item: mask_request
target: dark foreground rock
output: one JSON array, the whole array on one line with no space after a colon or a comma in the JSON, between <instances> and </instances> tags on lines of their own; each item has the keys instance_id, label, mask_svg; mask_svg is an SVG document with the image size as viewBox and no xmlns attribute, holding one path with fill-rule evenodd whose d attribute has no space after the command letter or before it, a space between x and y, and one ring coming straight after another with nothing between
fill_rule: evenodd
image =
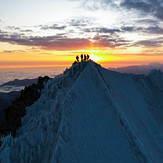
<instances>
[{"instance_id":1,"label":"dark foreground rock","mask_svg":"<svg viewBox=\"0 0 163 163\"><path fill-rule=\"evenodd\" d=\"M16 130L21 126L21 118L25 115L26 111L25 110L26 106L29 106L33 104L40 96L41 89L43 89L43 83L48 81L50 78L47 76L43 77L39 77L38 79L38 83L36 84L32 84L31 86L25 87L26 88L22 90L20 94L20 97L15 99L11 105L11 106L6 109L5 112L5 116L6 120L5 123L1 124L0 127L0 136L5 136L9 134L10 134L13 136L17 135L16 134Z\"/></svg>"},{"instance_id":2,"label":"dark foreground rock","mask_svg":"<svg viewBox=\"0 0 163 163\"><path fill-rule=\"evenodd\" d=\"M16 86L29 86L33 84L33 83L36 84L37 84L38 80L38 78L34 78L36 79L21 79L23 80L16 79L12 81L10 81L1 85L0 86L0 87L7 86L11 85L11 86L15 85Z\"/></svg>"},{"instance_id":3,"label":"dark foreground rock","mask_svg":"<svg viewBox=\"0 0 163 163\"><path fill-rule=\"evenodd\" d=\"M6 93L0 92L0 124L5 122L5 116L4 109L8 108L12 103L12 102L15 98L20 96L20 91L11 91L13 92Z\"/></svg>"}]
</instances>

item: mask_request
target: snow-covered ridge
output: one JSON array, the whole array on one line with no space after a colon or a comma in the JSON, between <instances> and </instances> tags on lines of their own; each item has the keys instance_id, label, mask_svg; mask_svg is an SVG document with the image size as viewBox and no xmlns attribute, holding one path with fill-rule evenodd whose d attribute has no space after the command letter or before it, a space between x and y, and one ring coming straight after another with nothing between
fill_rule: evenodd
<instances>
[{"instance_id":1,"label":"snow-covered ridge","mask_svg":"<svg viewBox=\"0 0 163 163\"><path fill-rule=\"evenodd\" d=\"M81 163L90 162L161 162L163 153L163 101L163 87L161 83L163 83L163 73L154 72L148 76L142 75L130 75L113 72L103 68L91 61L76 64L66 70L62 75L58 76L53 79L48 81L42 90L40 98L31 106L26 109L26 114L22 120L22 125L18 131L15 139L10 136L1 139L2 143L0 150L0 162L6 162L62 162L66 163L77 162Z\"/></svg>"}]
</instances>

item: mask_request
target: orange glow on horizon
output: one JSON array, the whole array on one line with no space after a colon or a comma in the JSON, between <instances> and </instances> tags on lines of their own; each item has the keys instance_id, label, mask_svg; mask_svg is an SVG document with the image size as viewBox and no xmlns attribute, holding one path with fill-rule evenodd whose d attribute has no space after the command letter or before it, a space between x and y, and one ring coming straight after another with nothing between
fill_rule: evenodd
<instances>
[{"instance_id":1,"label":"orange glow on horizon","mask_svg":"<svg viewBox=\"0 0 163 163\"><path fill-rule=\"evenodd\" d=\"M161 49L156 50L152 48L144 49L146 48L143 49L139 47L129 47L125 49L115 48L107 48L97 47L97 44L95 44L94 40L90 40L90 47L83 50L61 51L55 51L32 48L26 49L27 47L26 46L14 45L7 43L5 43L1 44L0 49L0 68L13 68L34 67L70 67L75 60L76 59L76 55L85 54L89 54L91 59L98 63L103 65L104 67L108 66L115 67L121 67L125 66L134 65L147 64L153 62L158 62L163 63L163 58ZM4 45L6 51L2 51ZM16 50L16 49L20 49L21 50ZM142 53L146 53L146 55L144 54ZM6 50L9 49L8 51Z\"/></svg>"}]
</instances>

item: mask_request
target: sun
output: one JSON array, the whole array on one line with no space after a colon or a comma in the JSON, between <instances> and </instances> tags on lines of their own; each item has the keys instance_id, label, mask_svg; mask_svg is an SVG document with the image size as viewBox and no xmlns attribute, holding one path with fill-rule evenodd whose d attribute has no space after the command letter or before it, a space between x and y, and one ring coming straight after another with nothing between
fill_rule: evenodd
<instances>
[{"instance_id":1,"label":"sun","mask_svg":"<svg viewBox=\"0 0 163 163\"><path fill-rule=\"evenodd\" d=\"M101 59L101 57L94 54L90 54L90 59L94 61L100 61Z\"/></svg>"}]
</instances>

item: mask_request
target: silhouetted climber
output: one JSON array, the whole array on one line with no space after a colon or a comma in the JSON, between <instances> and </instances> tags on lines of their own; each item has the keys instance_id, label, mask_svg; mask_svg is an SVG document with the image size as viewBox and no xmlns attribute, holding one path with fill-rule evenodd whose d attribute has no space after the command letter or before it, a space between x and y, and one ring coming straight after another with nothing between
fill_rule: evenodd
<instances>
[{"instance_id":1,"label":"silhouetted climber","mask_svg":"<svg viewBox=\"0 0 163 163\"><path fill-rule=\"evenodd\" d=\"M89 54L87 54L87 62L89 59Z\"/></svg>"},{"instance_id":2,"label":"silhouetted climber","mask_svg":"<svg viewBox=\"0 0 163 163\"><path fill-rule=\"evenodd\" d=\"M78 61L74 61L73 65L75 65L77 62Z\"/></svg>"},{"instance_id":3,"label":"silhouetted climber","mask_svg":"<svg viewBox=\"0 0 163 163\"><path fill-rule=\"evenodd\" d=\"M77 54L76 59L78 63L79 61L79 56Z\"/></svg>"},{"instance_id":4,"label":"silhouetted climber","mask_svg":"<svg viewBox=\"0 0 163 163\"><path fill-rule=\"evenodd\" d=\"M83 62L83 54L81 54L81 62Z\"/></svg>"},{"instance_id":5,"label":"silhouetted climber","mask_svg":"<svg viewBox=\"0 0 163 163\"><path fill-rule=\"evenodd\" d=\"M86 55L84 53L84 61L86 61Z\"/></svg>"}]
</instances>

